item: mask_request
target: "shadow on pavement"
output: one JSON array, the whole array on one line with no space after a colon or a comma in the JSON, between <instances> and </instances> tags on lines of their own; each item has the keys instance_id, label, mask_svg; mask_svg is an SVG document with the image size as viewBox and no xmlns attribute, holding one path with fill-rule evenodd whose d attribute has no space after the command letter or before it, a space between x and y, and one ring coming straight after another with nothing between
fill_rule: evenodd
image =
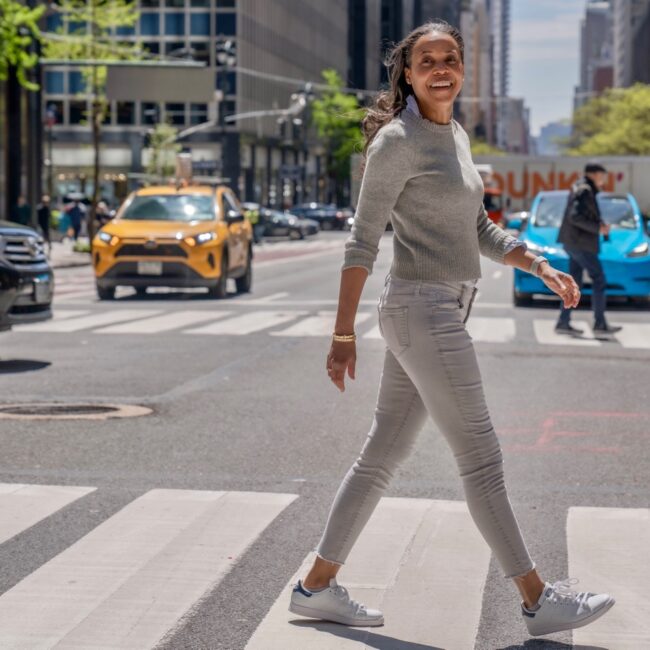
<instances>
[{"instance_id":1,"label":"shadow on pavement","mask_svg":"<svg viewBox=\"0 0 650 650\"><path fill-rule=\"evenodd\" d=\"M350 640L364 643L364 647L371 648L378 650L446 650L437 646L406 641L404 640L371 632L366 628L352 628L331 623L315 621L292 620L289 624L299 627L309 627L324 633Z\"/></svg>"},{"instance_id":2,"label":"shadow on pavement","mask_svg":"<svg viewBox=\"0 0 650 650\"><path fill-rule=\"evenodd\" d=\"M41 370L51 365L51 362L22 359L16 359L4 360L0 359L0 374L8 374Z\"/></svg>"},{"instance_id":3,"label":"shadow on pavement","mask_svg":"<svg viewBox=\"0 0 650 650\"><path fill-rule=\"evenodd\" d=\"M512 645L501 647L494 650L607 650L607 648L598 646L587 646L570 644L543 639L530 639L519 645Z\"/></svg>"}]
</instances>

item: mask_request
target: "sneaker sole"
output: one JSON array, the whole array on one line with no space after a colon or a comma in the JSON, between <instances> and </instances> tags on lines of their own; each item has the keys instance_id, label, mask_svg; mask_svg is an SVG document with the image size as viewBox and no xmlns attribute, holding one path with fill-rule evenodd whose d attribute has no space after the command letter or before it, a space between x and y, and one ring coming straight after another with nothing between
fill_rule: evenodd
<instances>
[{"instance_id":1,"label":"sneaker sole","mask_svg":"<svg viewBox=\"0 0 650 650\"><path fill-rule=\"evenodd\" d=\"M354 626L371 627L383 625L384 621L383 616L378 619L367 619L361 620L349 619L321 610L305 607L291 602L289 606L289 611L295 614L307 617L321 620L334 622L348 626Z\"/></svg>"},{"instance_id":2,"label":"sneaker sole","mask_svg":"<svg viewBox=\"0 0 650 650\"><path fill-rule=\"evenodd\" d=\"M598 610L590 616L574 623L570 625L560 626L554 628L546 629L543 631L529 632L531 636L540 636L579 628L587 625L593 622L605 614L615 603L615 599L610 597L610 600Z\"/></svg>"}]
</instances>

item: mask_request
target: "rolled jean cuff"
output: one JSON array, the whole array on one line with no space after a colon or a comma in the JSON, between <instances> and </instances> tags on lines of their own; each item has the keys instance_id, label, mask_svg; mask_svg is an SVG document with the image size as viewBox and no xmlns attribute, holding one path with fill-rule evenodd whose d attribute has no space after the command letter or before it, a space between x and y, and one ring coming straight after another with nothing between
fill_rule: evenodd
<instances>
[{"instance_id":1,"label":"rolled jean cuff","mask_svg":"<svg viewBox=\"0 0 650 650\"><path fill-rule=\"evenodd\" d=\"M314 549L315 554L316 553L317 557L326 562L337 565L338 566L343 566L344 564L343 562L332 560L325 557L320 553L318 549Z\"/></svg>"},{"instance_id":2,"label":"rolled jean cuff","mask_svg":"<svg viewBox=\"0 0 650 650\"><path fill-rule=\"evenodd\" d=\"M531 562L531 567L522 572L511 575L504 574L504 578L511 579L515 579L521 577L522 577L530 572L535 569L536 569L536 564L533 562Z\"/></svg>"}]
</instances>

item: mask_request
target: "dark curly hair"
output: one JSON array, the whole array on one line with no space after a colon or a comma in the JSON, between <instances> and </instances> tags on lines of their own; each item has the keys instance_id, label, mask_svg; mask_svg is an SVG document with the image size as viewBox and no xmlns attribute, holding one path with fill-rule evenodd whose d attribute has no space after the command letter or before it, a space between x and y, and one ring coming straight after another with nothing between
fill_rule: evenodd
<instances>
[{"instance_id":1,"label":"dark curly hair","mask_svg":"<svg viewBox=\"0 0 650 650\"><path fill-rule=\"evenodd\" d=\"M416 42L423 36L435 31L447 34L453 37L459 48L461 59L464 63L464 42L459 30L443 20L435 20L424 24L410 32L407 36L390 50L384 62L388 70L389 88L379 93L373 105L367 109L366 115L362 121L362 129L365 139L363 151L365 157L368 148L380 128L389 122L405 108L408 95L412 93L412 89L406 82L404 71L405 67L410 67L412 50Z\"/></svg>"}]
</instances>

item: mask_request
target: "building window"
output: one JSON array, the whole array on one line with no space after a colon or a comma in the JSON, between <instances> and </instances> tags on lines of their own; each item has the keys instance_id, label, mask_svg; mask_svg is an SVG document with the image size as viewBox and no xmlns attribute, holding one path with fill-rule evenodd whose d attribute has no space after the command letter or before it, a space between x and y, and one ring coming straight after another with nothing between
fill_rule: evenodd
<instances>
[{"instance_id":1,"label":"building window","mask_svg":"<svg viewBox=\"0 0 650 650\"><path fill-rule=\"evenodd\" d=\"M160 45L159 43L154 41L155 42L147 41L149 42L144 42L142 43L142 47L148 52L152 54L159 54L160 50Z\"/></svg>"},{"instance_id":2,"label":"building window","mask_svg":"<svg viewBox=\"0 0 650 650\"><path fill-rule=\"evenodd\" d=\"M197 41L195 42L190 42L189 46L191 51L191 55L193 60L202 62L208 65L210 64L210 49L208 41Z\"/></svg>"},{"instance_id":3,"label":"building window","mask_svg":"<svg viewBox=\"0 0 650 650\"><path fill-rule=\"evenodd\" d=\"M185 4L185 0L165 0L165 3L166 7L173 8L184 8Z\"/></svg>"},{"instance_id":4,"label":"building window","mask_svg":"<svg viewBox=\"0 0 650 650\"><path fill-rule=\"evenodd\" d=\"M236 35L236 12L229 12L225 13L216 13L216 34L221 35L228 35L232 36Z\"/></svg>"},{"instance_id":5,"label":"building window","mask_svg":"<svg viewBox=\"0 0 650 650\"><path fill-rule=\"evenodd\" d=\"M135 28L132 26L120 26L122 27L117 27L115 30L116 35L121 36L130 36L135 34Z\"/></svg>"},{"instance_id":6,"label":"building window","mask_svg":"<svg viewBox=\"0 0 650 650\"><path fill-rule=\"evenodd\" d=\"M69 124L80 124L84 123L87 119L87 105L86 101L82 100L71 100L69 103Z\"/></svg>"},{"instance_id":7,"label":"building window","mask_svg":"<svg viewBox=\"0 0 650 650\"><path fill-rule=\"evenodd\" d=\"M64 72L48 71L45 74L45 92L52 94L64 94Z\"/></svg>"},{"instance_id":8,"label":"building window","mask_svg":"<svg viewBox=\"0 0 650 650\"><path fill-rule=\"evenodd\" d=\"M102 124L106 125L110 125L111 121L112 111L110 103L106 108L105 114L104 117Z\"/></svg>"},{"instance_id":9,"label":"building window","mask_svg":"<svg viewBox=\"0 0 650 650\"><path fill-rule=\"evenodd\" d=\"M236 5L236 0L216 0L218 9L219 8L234 8Z\"/></svg>"},{"instance_id":10,"label":"building window","mask_svg":"<svg viewBox=\"0 0 650 650\"><path fill-rule=\"evenodd\" d=\"M117 101L116 106L117 124L122 125L131 125L135 124L135 102L121 102Z\"/></svg>"},{"instance_id":11,"label":"building window","mask_svg":"<svg viewBox=\"0 0 650 650\"><path fill-rule=\"evenodd\" d=\"M210 0L190 0L190 3L191 7L210 7Z\"/></svg>"},{"instance_id":12,"label":"building window","mask_svg":"<svg viewBox=\"0 0 650 650\"><path fill-rule=\"evenodd\" d=\"M160 5L160 0L140 0L140 6L143 8L158 8Z\"/></svg>"},{"instance_id":13,"label":"building window","mask_svg":"<svg viewBox=\"0 0 650 650\"><path fill-rule=\"evenodd\" d=\"M190 32L192 35L203 36L210 36L210 13L190 13Z\"/></svg>"},{"instance_id":14,"label":"building window","mask_svg":"<svg viewBox=\"0 0 650 650\"><path fill-rule=\"evenodd\" d=\"M140 18L140 30L142 35L149 36L156 36L160 35L160 27L159 14L153 13L143 13Z\"/></svg>"},{"instance_id":15,"label":"building window","mask_svg":"<svg viewBox=\"0 0 650 650\"><path fill-rule=\"evenodd\" d=\"M184 57L185 49L185 43L181 41L182 42L169 42L165 43L165 54L168 55L175 56Z\"/></svg>"},{"instance_id":16,"label":"building window","mask_svg":"<svg viewBox=\"0 0 650 650\"><path fill-rule=\"evenodd\" d=\"M145 125L153 125L159 123L160 112L159 105L155 103L144 102L141 106L141 123Z\"/></svg>"},{"instance_id":17,"label":"building window","mask_svg":"<svg viewBox=\"0 0 650 650\"><path fill-rule=\"evenodd\" d=\"M165 34L173 36L176 35L184 35L185 30L184 25L184 20L185 16L184 13L169 13L165 15Z\"/></svg>"},{"instance_id":18,"label":"building window","mask_svg":"<svg viewBox=\"0 0 650 650\"><path fill-rule=\"evenodd\" d=\"M54 32L62 26L63 22L61 14L57 12L47 15L46 22L46 28L48 32Z\"/></svg>"},{"instance_id":19,"label":"building window","mask_svg":"<svg viewBox=\"0 0 650 650\"><path fill-rule=\"evenodd\" d=\"M190 123L193 125L203 123L208 121L208 104L199 104L191 103L190 106Z\"/></svg>"},{"instance_id":20,"label":"building window","mask_svg":"<svg viewBox=\"0 0 650 650\"><path fill-rule=\"evenodd\" d=\"M237 90L236 77L236 72L231 71L229 72L225 72L219 71L216 76L216 88L222 91L226 95L236 94Z\"/></svg>"},{"instance_id":21,"label":"building window","mask_svg":"<svg viewBox=\"0 0 650 650\"><path fill-rule=\"evenodd\" d=\"M235 114L236 110L236 102L233 100L226 100L220 102L219 106L220 112L220 121L222 124L225 123L224 119L226 116Z\"/></svg>"},{"instance_id":22,"label":"building window","mask_svg":"<svg viewBox=\"0 0 650 650\"><path fill-rule=\"evenodd\" d=\"M61 100L52 100L48 99L44 105L43 114L47 116L49 112L52 116L55 124L61 124L64 120L64 102Z\"/></svg>"},{"instance_id":23,"label":"building window","mask_svg":"<svg viewBox=\"0 0 650 650\"><path fill-rule=\"evenodd\" d=\"M181 126L185 124L185 105L182 103L166 103L165 108L167 117L170 123L174 125Z\"/></svg>"},{"instance_id":24,"label":"building window","mask_svg":"<svg viewBox=\"0 0 650 650\"><path fill-rule=\"evenodd\" d=\"M69 88L68 92L71 94L83 93L87 92L87 86L85 81L81 72L77 71L71 71L69 74Z\"/></svg>"}]
</instances>

